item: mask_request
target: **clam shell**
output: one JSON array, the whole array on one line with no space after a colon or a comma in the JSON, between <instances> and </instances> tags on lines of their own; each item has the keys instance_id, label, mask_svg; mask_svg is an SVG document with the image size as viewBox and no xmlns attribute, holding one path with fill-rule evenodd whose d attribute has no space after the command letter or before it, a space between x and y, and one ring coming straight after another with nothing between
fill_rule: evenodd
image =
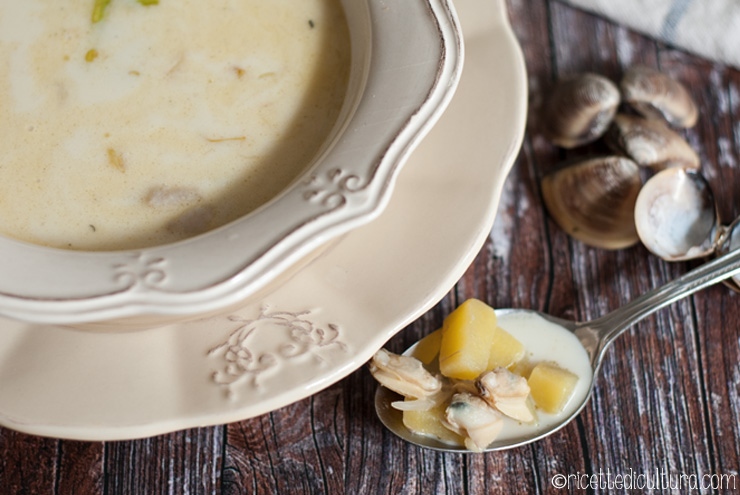
<instances>
[{"instance_id":1,"label":"clam shell","mask_svg":"<svg viewBox=\"0 0 740 495\"><path fill-rule=\"evenodd\" d=\"M543 107L542 120L542 130L546 137L555 144L565 148L572 148L596 140L605 133L620 102L620 94L619 89L611 80L595 74L585 73L562 81L557 84Z\"/></svg>"},{"instance_id":2,"label":"clam shell","mask_svg":"<svg viewBox=\"0 0 740 495\"><path fill-rule=\"evenodd\" d=\"M657 173L646 182L639 194L635 206L635 223L640 240L652 253L668 261L677 261L697 258L709 255L714 251L719 232L718 225L718 215L712 191L703 176L696 171L677 168L670 168Z\"/></svg>"},{"instance_id":3,"label":"clam shell","mask_svg":"<svg viewBox=\"0 0 740 495\"><path fill-rule=\"evenodd\" d=\"M634 208L637 196L642 185L639 166L628 158L617 156L609 156L583 160L552 172L543 178L541 185L544 202L551 216L560 227L571 236L591 246L607 249L621 249L636 244L639 240L634 222Z\"/></svg>"},{"instance_id":4,"label":"clam shell","mask_svg":"<svg viewBox=\"0 0 740 495\"><path fill-rule=\"evenodd\" d=\"M700 168L700 159L698 155L682 136L672 130L661 121L625 114L618 114L614 118L609 130L605 137L606 143L617 152L625 154L640 165L658 170L670 167L680 167L694 169Z\"/></svg>"},{"instance_id":5,"label":"clam shell","mask_svg":"<svg viewBox=\"0 0 740 495\"><path fill-rule=\"evenodd\" d=\"M651 68L640 66L630 68L626 71L620 83L620 87L625 101L638 112L649 118L663 118L670 124L677 127L686 128L694 126L698 117L698 108L693 98L685 86L678 81L661 72Z\"/></svg>"}]
</instances>

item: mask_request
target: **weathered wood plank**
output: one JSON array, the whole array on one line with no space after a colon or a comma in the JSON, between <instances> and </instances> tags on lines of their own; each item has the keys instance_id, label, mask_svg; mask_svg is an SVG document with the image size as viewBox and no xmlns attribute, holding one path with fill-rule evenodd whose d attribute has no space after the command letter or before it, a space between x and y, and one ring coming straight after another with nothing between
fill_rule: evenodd
<instances>
[{"instance_id":1,"label":"weathered wood plank","mask_svg":"<svg viewBox=\"0 0 740 495\"><path fill-rule=\"evenodd\" d=\"M0 494L14 495L54 493L57 485L57 465L59 442L58 440L27 435L2 428L0 432Z\"/></svg>"},{"instance_id":2,"label":"weathered wood plank","mask_svg":"<svg viewBox=\"0 0 740 495\"><path fill-rule=\"evenodd\" d=\"M104 474L105 444L96 442L60 441L57 465L57 480L55 493L62 494L95 494L104 492Z\"/></svg>"},{"instance_id":3,"label":"weathered wood plank","mask_svg":"<svg viewBox=\"0 0 740 495\"><path fill-rule=\"evenodd\" d=\"M114 494L185 493L218 493L221 485L224 427L209 427L187 430L138 440L107 443L103 464L104 488L103 493Z\"/></svg>"},{"instance_id":4,"label":"weathered wood plank","mask_svg":"<svg viewBox=\"0 0 740 495\"><path fill-rule=\"evenodd\" d=\"M340 493L344 483L344 472L342 468L346 422L340 386L334 386L317 395L263 416L229 426L224 479L224 493Z\"/></svg>"},{"instance_id":5,"label":"weathered wood plank","mask_svg":"<svg viewBox=\"0 0 740 495\"><path fill-rule=\"evenodd\" d=\"M542 442L505 452L471 456L443 454L408 445L385 430L375 416L371 403L376 384L365 367L313 397L263 416L223 427L200 428L137 441L104 443L57 441L0 429L0 494L196 493L201 494L345 493L434 494L554 493L551 481L556 474L653 474L656 469L675 474L734 474L736 487L717 491L730 494L740 488L740 340L736 323L740 318L740 296L719 285L657 313L623 335L608 352L591 402L576 421ZM507 0L510 18L527 62L530 97L529 121L522 151L505 185L498 216L489 240L455 288L441 302L387 343L396 352L440 326L445 315L466 298L475 296L497 307L529 307L574 320L597 317L686 271L700 262L668 263L657 259L640 246L616 252L593 249L567 237L548 216L542 204L538 183L544 173L564 159L604 150L598 144L567 152L550 145L539 133L538 107L557 77L590 70L618 80L626 67L638 63L658 67L685 82L700 104L701 116L696 128L682 132L699 152L725 224L740 215L738 155L740 144L740 72L695 57L553 0Z\"/></svg>"}]
</instances>

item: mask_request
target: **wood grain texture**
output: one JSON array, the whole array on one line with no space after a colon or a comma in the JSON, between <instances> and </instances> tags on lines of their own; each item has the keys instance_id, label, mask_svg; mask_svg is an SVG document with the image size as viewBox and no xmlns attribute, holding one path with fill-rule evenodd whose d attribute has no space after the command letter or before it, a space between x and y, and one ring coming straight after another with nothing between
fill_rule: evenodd
<instances>
[{"instance_id":1,"label":"wood grain texture","mask_svg":"<svg viewBox=\"0 0 740 495\"><path fill-rule=\"evenodd\" d=\"M207 427L127 442L77 442L40 438L0 428L0 495L9 494L431 494L560 493L551 485L554 475L611 474L734 475L734 486L695 493L738 493L740 482L740 295L717 285L653 315L626 332L607 353L591 402L575 421L544 441L505 452L466 456L427 451L408 445L386 431L375 417L371 401L376 384L365 367L308 399L256 418L224 426ZM397 352L440 326L445 315L466 298L477 297L497 307L527 307L570 319L585 320L605 314L646 291L684 273L699 262L669 263L657 259L640 246L616 252L593 249L569 238L552 222L542 204L539 183L542 175L566 159L605 151L598 143L567 152L551 145L540 135L538 110L551 85L560 77L590 70L617 80L628 66L640 64L656 67L685 82L702 110L697 127L682 132L700 155L724 224L740 215L740 148L740 71L709 62L553 0L507 0L510 18L526 59L530 94L528 128L520 155L504 187L497 220L485 245L458 284L442 301L386 344ZM588 493L633 493L594 487Z\"/></svg>"}]
</instances>

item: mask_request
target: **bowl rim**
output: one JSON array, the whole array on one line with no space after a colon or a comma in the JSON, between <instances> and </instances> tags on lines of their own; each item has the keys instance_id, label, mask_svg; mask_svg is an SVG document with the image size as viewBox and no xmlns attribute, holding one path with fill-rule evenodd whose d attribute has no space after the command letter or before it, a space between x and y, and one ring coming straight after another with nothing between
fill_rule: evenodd
<instances>
[{"instance_id":1,"label":"bowl rim","mask_svg":"<svg viewBox=\"0 0 740 495\"><path fill-rule=\"evenodd\" d=\"M215 311L242 301L272 281L291 266L332 239L376 218L388 203L397 175L411 152L439 118L454 94L462 71L464 52L460 26L451 0L426 0L422 2L394 2L341 0L347 14L358 20L352 22L352 71L359 97L345 104L340 131L306 173L274 199L253 212L229 224L192 238L166 245L122 251L81 252L44 247L0 236L0 315L37 323L72 324L148 315L195 315ZM269 218L282 219L279 229Z\"/></svg>"}]
</instances>

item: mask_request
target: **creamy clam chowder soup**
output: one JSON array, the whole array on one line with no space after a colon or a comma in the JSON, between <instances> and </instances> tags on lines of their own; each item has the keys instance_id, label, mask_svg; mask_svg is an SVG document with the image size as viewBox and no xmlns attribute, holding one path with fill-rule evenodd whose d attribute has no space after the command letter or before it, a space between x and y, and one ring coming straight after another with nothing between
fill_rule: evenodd
<instances>
[{"instance_id":1,"label":"creamy clam chowder soup","mask_svg":"<svg viewBox=\"0 0 740 495\"><path fill-rule=\"evenodd\" d=\"M340 0L64 0L0 1L0 234L30 242L67 249L100 250L126 249L165 244L204 232L243 216L279 193L306 168L331 133L346 93L349 65L349 36Z\"/></svg>"}]
</instances>

